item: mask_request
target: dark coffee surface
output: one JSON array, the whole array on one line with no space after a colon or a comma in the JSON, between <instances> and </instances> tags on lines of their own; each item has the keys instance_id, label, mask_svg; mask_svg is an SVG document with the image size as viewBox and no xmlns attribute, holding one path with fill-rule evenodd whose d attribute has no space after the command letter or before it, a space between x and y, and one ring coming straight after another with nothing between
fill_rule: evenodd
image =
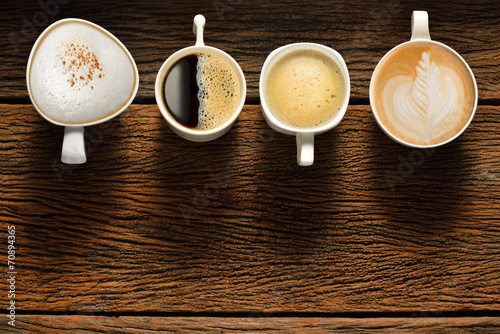
<instances>
[{"instance_id":1,"label":"dark coffee surface","mask_svg":"<svg viewBox=\"0 0 500 334\"><path fill-rule=\"evenodd\" d=\"M178 122L187 127L194 128L199 124L199 110L200 104L198 96L199 92L199 87L197 81L198 69L197 71L198 57L195 55L189 55L181 59L174 64L169 71L165 79L164 86L164 97L165 103L169 112Z\"/></svg>"},{"instance_id":2,"label":"dark coffee surface","mask_svg":"<svg viewBox=\"0 0 500 334\"><path fill-rule=\"evenodd\" d=\"M173 64L166 74L163 86L163 99L169 113L183 126L203 131L213 129L226 123L232 115L236 112L239 101L239 85L235 73L230 64L215 54L202 52L184 57Z\"/></svg>"}]
</instances>

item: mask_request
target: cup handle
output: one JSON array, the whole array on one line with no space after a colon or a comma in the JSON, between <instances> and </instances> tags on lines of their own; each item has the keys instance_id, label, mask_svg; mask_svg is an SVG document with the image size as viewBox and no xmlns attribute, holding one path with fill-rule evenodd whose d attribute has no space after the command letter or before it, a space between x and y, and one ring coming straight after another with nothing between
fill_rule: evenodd
<instances>
[{"instance_id":1,"label":"cup handle","mask_svg":"<svg viewBox=\"0 0 500 334\"><path fill-rule=\"evenodd\" d=\"M431 40L429 32L428 19L428 13L425 11L413 11L412 16L412 33L411 40Z\"/></svg>"},{"instance_id":2,"label":"cup handle","mask_svg":"<svg viewBox=\"0 0 500 334\"><path fill-rule=\"evenodd\" d=\"M301 166L309 166L313 164L314 160L314 133L297 133L296 137L297 145L297 163Z\"/></svg>"},{"instance_id":3,"label":"cup handle","mask_svg":"<svg viewBox=\"0 0 500 334\"><path fill-rule=\"evenodd\" d=\"M84 127L65 127L61 158L61 162L68 164L82 164L86 162L86 158L84 136Z\"/></svg>"},{"instance_id":4,"label":"cup handle","mask_svg":"<svg viewBox=\"0 0 500 334\"><path fill-rule=\"evenodd\" d=\"M204 46L203 35L206 20L204 16L200 14L199 14L194 17L193 24L193 33L195 34L196 38L196 42L195 46Z\"/></svg>"}]
</instances>

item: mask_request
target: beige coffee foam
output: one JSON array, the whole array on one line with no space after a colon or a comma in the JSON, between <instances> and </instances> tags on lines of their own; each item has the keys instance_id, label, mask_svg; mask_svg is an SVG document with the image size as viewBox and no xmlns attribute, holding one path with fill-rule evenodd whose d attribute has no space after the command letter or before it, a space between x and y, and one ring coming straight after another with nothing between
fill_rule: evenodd
<instances>
[{"instance_id":1,"label":"beige coffee foam","mask_svg":"<svg viewBox=\"0 0 500 334\"><path fill-rule=\"evenodd\" d=\"M426 42L415 42L401 47L387 56L379 66L372 82L372 100L373 110L379 120L389 132L407 143L418 145L429 145L441 143L451 138L463 129L470 117L475 103L474 84L467 67L463 63L455 54L441 46Z\"/></svg>"},{"instance_id":2,"label":"beige coffee foam","mask_svg":"<svg viewBox=\"0 0 500 334\"><path fill-rule=\"evenodd\" d=\"M195 129L202 130L206 130L216 128L222 125L229 120L236 110L239 100L239 84L235 72L227 62L214 54L198 53L197 75L197 79L200 90L198 96L200 103L199 125Z\"/></svg>"},{"instance_id":3,"label":"beige coffee foam","mask_svg":"<svg viewBox=\"0 0 500 334\"><path fill-rule=\"evenodd\" d=\"M300 50L291 52L282 58L273 66L269 72L266 84L266 100L271 111L277 118L287 125L298 128L314 128L329 122L337 115L343 103L346 91L343 74L337 64L331 59L318 51L310 50Z\"/></svg>"}]
</instances>

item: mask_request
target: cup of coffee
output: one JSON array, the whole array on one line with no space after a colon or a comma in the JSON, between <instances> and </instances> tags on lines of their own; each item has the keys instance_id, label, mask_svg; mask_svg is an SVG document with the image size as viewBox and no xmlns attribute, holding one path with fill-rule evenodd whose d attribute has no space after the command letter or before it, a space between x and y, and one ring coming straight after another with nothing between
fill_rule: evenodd
<instances>
[{"instance_id":1,"label":"cup of coffee","mask_svg":"<svg viewBox=\"0 0 500 334\"><path fill-rule=\"evenodd\" d=\"M137 67L128 50L118 39L105 29L89 21L71 18L58 21L49 26L39 37L33 46L27 65L27 87L32 104L42 117L53 124L65 127L61 161L70 164L81 164L86 162L84 135L84 127L102 123L116 116L126 109L133 100L138 90L139 78Z\"/></svg>"},{"instance_id":2,"label":"cup of coffee","mask_svg":"<svg viewBox=\"0 0 500 334\"><path fill-rule=\"evenodd\" d=\"M475 113L478 96L477 86L474 75L465 60L456 52L448 46L430 39L427 11L414 11L412 18L412 39L395 47L382 58L375 69L371 80L369 94L372 111L378 124L387 135L398 143L415 148L431 148L446 144L458 137L469 125Z\"/></svg>"},{"instance_id":3,"label":"cup of coffee","mask_svg":"<svg viewBox=\"0 0 500 334\"><path fill-rule=\"evenodd\" d=\"M296 43L283 46L270 53L262 68L259 85L261 105L264 117L269 126L280 133L296 136L297 148L297 161L299 165L304 166L312 165L314 161L314 136L327 131L338 125L344 116L348 105L350 90L350 81L347 67L341 55L334 50L323 45L312 43Z\"/></svg>"},{"instance_id":4,"label":"cup of coffee","mask_svg":"<svg viewBox=\"0 0 500 334\"><path fill-rule=\"evenodd\" d=\"M218 138L227 132L237 119L244 105L246 94L246 83L243 72L237 62L230 56L222 50L205 45L203 41L203 33L206 20L201 14L194 17L193 30L196 37L196 46L187 47L174 53L164 62L157 75L155 85L155 97L161 113L172 130L181 137L188 140L198 142L205 142Z\"/></svg>"}]
</instances>

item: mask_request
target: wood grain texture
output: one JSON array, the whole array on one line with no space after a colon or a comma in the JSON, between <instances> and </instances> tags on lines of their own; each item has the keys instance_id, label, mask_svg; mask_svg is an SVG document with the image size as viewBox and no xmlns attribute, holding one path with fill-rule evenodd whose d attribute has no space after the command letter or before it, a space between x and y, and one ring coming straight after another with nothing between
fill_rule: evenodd
<instances>
[{"instance_id":1,"label":"wood grain texture","mask_svg":"<svg viewBox=\"0 0 500 334\"><path fill-rule=\"evenodd\" d=\"M377 333L418 334L438 333L445 334L470 334L468 333L497 334L500 330L500 319L489 317L475 318L471 317L457 318L387 318L365 319L331 318L265 318L256 314L247 318L181 317L142 317L122 316L118 317L88 316L77 315L73 316L29 315L20 315L17 321L18 330L33 333L43 333L52 332L77 334L101 332L110 333L201 333L205 334L218 333L248 333L299 334L348 333L373 334ZM3 325L0 330L13 330Z\"/></svg>"},{"instance_id":2,"label":"wood grain texture","mask_svg":"<svg viewBox=\"0 0 500 334\"><path fill-rule=\"evenodd\" d=\"M500 2L495 0L470 2L465 0L389 1L307 1L285 0L276 1L262 0L247 2L241 0L167 1L150 1L146 4L138 1L94 1L41 0L41 2L22 0L3 4L0 16L0 50L2 57L0 64L0 99L21 99L27 101L25 78L26 65L32 45L45 27L61 18L76 17L90 20L104 27L117 36L128 48L138 64L141 80L137 102L153 99L156 73L165 59L178 49L195 44L192 32L192 17L201 12L207 17L205 36L206 44L225 50L239 62L246 76L248 87L248 103L253 104L258 102L258 83L261 67L270 52L281 45L297 42L312 42L324 44L338 50L344 57L350 71L353 98L367 99L369 83L374 68L383 55L393 47L409 39L412 10L425 10L429 12L431 37L450 46L460 53L470 65L477 78L480 101L490 100L498 102L500 89L500 32L500 18L497 14L500 10ZM43 8L40 3L59 1L60 5Z\"/></svg>"},{"instance_id":3,"label":"wood grain texture","mask_svg":"<svg viewBox=\"0 0 500 334\"><path fill-rule=\"evenodd\" d=\"M432 151L411 150L393 142L381 132L366 106L350 106L345 118L337 128L316 138L316 162L309 169L296 166L295 138L272 132L264 122L259 106L246 106L234 127L225 136L211 143L191 143L170 132L155 105L132 105L125 113L104 125L87 128L88 162L82 166L69 166L59 163L63 129L45 122L30 105L0 105L0 189L1 240L6 240L6 224L16 225L19 262L16 304L24 311L134 312L362 312L467 311L500 310L500 165L498 160L500 107L480 106L470 127L456 141Z\"/></svg>"}]
</instances>

